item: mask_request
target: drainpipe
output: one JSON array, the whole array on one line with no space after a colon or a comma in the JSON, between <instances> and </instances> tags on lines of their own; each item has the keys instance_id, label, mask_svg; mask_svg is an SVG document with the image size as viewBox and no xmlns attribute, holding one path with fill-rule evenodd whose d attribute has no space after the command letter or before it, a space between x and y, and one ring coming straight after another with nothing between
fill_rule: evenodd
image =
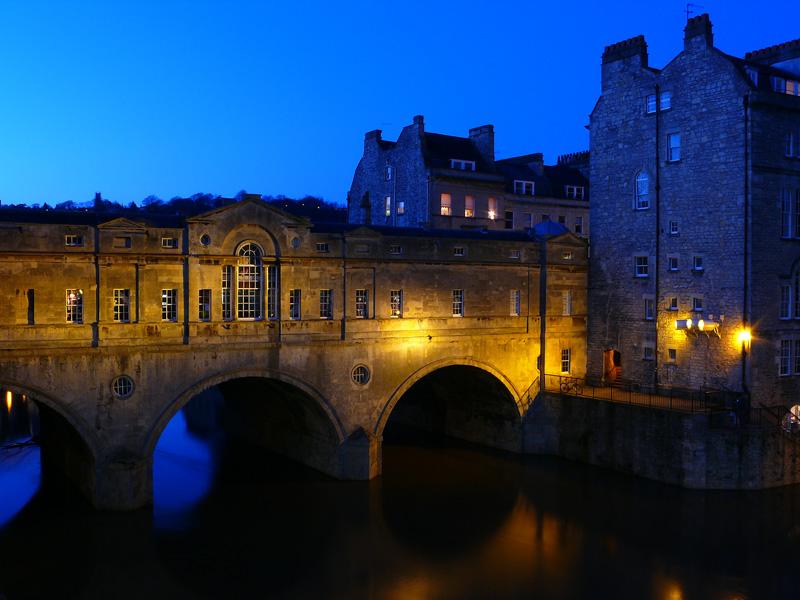
<instances>
[{"instance_id":1,"label":"drainpipe","mask_svg":"<svg viewBox=\"0 0 800 600\"><path fill-rule=\"evenodd\" d=\"M749 296L748 292L749 280L749 214L749 171L750 167L749 136L749 125L750 111L749 94L743 97L744 111L744 214L743 283L742 327L745 331L748 326L748 306ZM744 343L742 343L741 354L741 371L742 389L749 399L749 391L746 378L747 374L747 350Z\"/></svg>"},{"instance_id":2,"label":"drainpipe","mask_svg":"<svg viewBox=\"0 0 800 600\"><path fill-rule=\"evenodd\" d=\"M546 310L547 288L547 234L545 233L540 242L540 266L539 289L539 305L540 327L540 353L539 376L539 392L543 394L545 390L546 354Z\"/></svg>"},{"instance_id":3,"label":"drainpipe","mask_svg":"<svg viewBox=\"0 0 800 600\"><path fill-rule=\"evenodd\" d=\"M660 114L661 110L660 101L660 84L655 84L656 106L655 124L656 128L655 141L655 156L656 182L655 189L656 193L655 204L656 211L655 244L656 242L655 253L656 260L654 281L655 287L655 292L653 305L655 330L653 383L656 390L658 389L659 381L659 363L660 359L659 350L659 312L660 288L659 284L660 260L660 165L659 141L660 133Z\"/></svg>"}]
</instances>

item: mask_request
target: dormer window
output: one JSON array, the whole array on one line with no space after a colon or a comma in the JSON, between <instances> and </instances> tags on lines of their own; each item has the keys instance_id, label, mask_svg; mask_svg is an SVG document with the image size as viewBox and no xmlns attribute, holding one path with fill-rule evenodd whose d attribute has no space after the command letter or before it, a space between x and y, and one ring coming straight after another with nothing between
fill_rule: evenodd
<instances>
[{"instance_id":1,"label":"dormer window","mask_svg":"<svg viewBox=\"0 0 800 600\"><path fill-rule=\"evenodd\" d=\"M757 88L758 85L758 73L757 69L750 67L746 67L745 70L747 74L750 78L753 83Z\"/></svg>"},{"instance_id":2,"label":"dormer window","mask_svg":"<svg viewBox=\"0 0 800 600\"><path fill-rule=\"evenodd\" d=\"M66 246L84 246L83 240L83 236L79 235L66 235Z\"/></svg>"},{"instance_id":3,"label":"dormer window","mask_svg":"<svg viewBox=\"0 0 800 600\"><path fill-rule=\"evenodd\" d=\"M514 194L530 195L534 195L534 182L529 181L515 180L514 183Z\"/></svg>"},{"instance_id":4,"label":"dormer window","mask_svg":"<svg viewBox=\"0 0 800 600\"><path fill-rule=\"evenodd\" d=\"M573 199L584 199L584 186L574 186L566 185L566 197Z\"/></svg>"},{"instance_id":5,"label":"dormer window","mask_svg":"<svg viewBox=\"0 0 800 600\"><path fill-rule=\"evenodd\" d=\"M772 89L775 91L781 93L785 93L786 89L786 81L782 78L774 76L771 77Z\"/></svg>"},{"instance_id":6,"label":"dormer window","mask_svg":"<svg viewBox=\"0 0 800 600\"><path fill-rule=\"evenodd\" d=\"M161 239L161 244L162 248L169 249L178 249L178 238L169 238L165 237Z\"/></svg>"},{"instance_id":7,"label":"dormer window","mask_svg":"<svg viewBox=\"0 0 800 600\"><path fill-rule=\"evenodd\" d=\"M475 171L475 162L471 161L455 159L451 159L451 168L454 169L471 171Z\"/></svg>"}]
</instances>

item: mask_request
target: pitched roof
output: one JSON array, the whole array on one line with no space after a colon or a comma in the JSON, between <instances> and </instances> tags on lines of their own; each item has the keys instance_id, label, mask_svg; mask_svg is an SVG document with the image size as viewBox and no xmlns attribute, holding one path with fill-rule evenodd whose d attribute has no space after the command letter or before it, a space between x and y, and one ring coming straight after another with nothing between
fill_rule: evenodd
<instances>
[{"instance_id":1,"label":"pitched roof","mask_svg":"<svg viewBox=\"0 0 800 600\"><path fill-rule=\"evenodd\" d=\"M471 140L467 138L425 132L424 136L426 165L431 168L450 168L452 159L475 161L475 171L494 173L494 168L485 161Z\"/></svg>"}]
</instances>

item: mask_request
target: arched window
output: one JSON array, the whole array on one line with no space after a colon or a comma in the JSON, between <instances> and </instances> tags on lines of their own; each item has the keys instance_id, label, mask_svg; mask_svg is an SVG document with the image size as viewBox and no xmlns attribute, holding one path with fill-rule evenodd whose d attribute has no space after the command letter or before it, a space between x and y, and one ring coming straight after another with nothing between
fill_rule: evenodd
<instances>
[{"instance_id":1,"label":"arched window","mask_svg":"<svg viewBox=\"0 0 800 600\"><path fill-rule=\"evenodd\" d=\"M640 210L649 209L649 180L648 176L645 172L641 171L636 175L635 182L635 209Z\"/></svg>"},{"instance_id":2,"label":"arched window","mask_svg":"<svg viewBox=\"0 0 800 600\"><path fill-rule=\"evenodd\" d=\"M237 269L237 319L262 319L262 250L254 244L248 243L242 246L238 252L239 259Z\"/></svg>"}]
</instances>

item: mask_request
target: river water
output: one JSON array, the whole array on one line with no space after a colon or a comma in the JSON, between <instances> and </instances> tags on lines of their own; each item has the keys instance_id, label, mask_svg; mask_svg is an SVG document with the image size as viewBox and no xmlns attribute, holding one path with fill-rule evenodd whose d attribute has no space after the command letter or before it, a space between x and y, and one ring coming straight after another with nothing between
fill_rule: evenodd
<instances>
[{"instance_id":1,"label":"river water","mask_svg":"<svg viewBox=\"0 0 800 600\"><path fill-rule=\"evenodd\" d=\"M94 512L66 482L40 476L38 446L0 449L0 591L8 600L51 599L339 599L413 600L420 599L789 599L800 598L800 486L758 492L705 492L684 490L548 457L521 457L449 441L388 434L384 449L384 474L371 482L341 482L224 436L224 432L197 431L180 412L164 432L154 456L154 506L130 513ZM16 396L0 423L0 441L6 443L35 434L35 411Z\"/></svg>"}]
</instances>

